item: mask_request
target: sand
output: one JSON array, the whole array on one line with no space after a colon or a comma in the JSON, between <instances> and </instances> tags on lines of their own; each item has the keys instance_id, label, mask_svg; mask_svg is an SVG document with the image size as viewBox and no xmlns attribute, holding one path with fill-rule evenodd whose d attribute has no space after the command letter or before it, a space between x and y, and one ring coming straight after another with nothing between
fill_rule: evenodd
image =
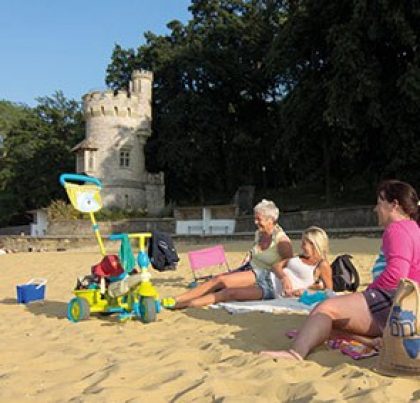
<instances>
[{"instance_id":1,"label":"sand","mask_svg":"<svg viewBox=\"0 0 420 403\"><path fill-rule=\"evenodd\" d=\"M101 259L98 250L89 249L60 252L20 253L0 256L1 265L0 302L0 402L145 402L212 402L326 401L401 402L420 400L420 383L418 379L387 378L370 371L377 358L354 361L338 352L319 347L305 362L277 362L257 355L260 350L285 348L290 344L283 332L299 326L306 316L292 314L275 315L259 313L231 315L222 310L200 309L159 313L157 321L146 325L136 321L121 324L113 317L97 317L75 324L66 320L66 304L72 297L72 290L77 276L87 274L91 265ZM354 262L361 272L364 286L369 282L369 269L379 248L380 239L353 238L331 241L331 256L348 251L354 256ZM185 252L189 247L179 247L181 262L179 269L175 272L160 273L153 271L153 280L162 297L182 292L191 278ZM20 306L16 302L16 285L23 283L32 277L48 278L46 302ZM232 266L239 263L249 243L227 243L228 259ZM299 242L294 242L295 250L299 249Z\"/></svg>"}]
</instances>

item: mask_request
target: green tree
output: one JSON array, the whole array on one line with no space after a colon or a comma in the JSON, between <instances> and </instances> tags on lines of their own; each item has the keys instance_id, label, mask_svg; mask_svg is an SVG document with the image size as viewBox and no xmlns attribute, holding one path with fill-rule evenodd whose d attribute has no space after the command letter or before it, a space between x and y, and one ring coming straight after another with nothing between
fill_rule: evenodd
<instances>
[{"instance_id":1,"label":"green tree","mask_svg":"<svg viewBox=\"0 0 420 403\"><path fill-rule=\"evenodd\" d=\"M27 210L45 206L52 200L63 196L61 188L58 183L58 177L61 172L74 170L74 158L70 150L79 141L83 138L83 124L80 106L76 101L66 99L59 90L53 96L40 98L36 107L25 111L21 118L13 121L4 129L3 154L0 163L0 173L1 195L9 203L3 204L0 213L3 222L7 222L13 214L22 213ZM16 106L16 113L21 113L20 107Z\"/></svg>"}]
</instances>

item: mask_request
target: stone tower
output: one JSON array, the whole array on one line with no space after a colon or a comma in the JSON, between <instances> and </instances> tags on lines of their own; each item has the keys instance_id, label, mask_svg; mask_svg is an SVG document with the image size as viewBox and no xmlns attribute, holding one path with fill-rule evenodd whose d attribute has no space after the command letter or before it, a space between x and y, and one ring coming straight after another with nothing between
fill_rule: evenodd
<instances>
[{"instance_id":1,"label":"stone tower","mask_svg":"<svg viewBox=\"0 0 420 403\"><path fill-rule=\"evenodd\" d=\"M145 167L144 146L151 133L151 105L153 73L148 71L137 71L133 72L128 91L120 91L116 92L109 90L103 92L93 91L83 96L83 108L86 124L86 132L85 139L71 150L76 153L76 172L82 172L100 179L104 186L102 193L104 207L135 208L147 209L152 214L158 213L164 206L164 180L163 173L153 174L146 172Z\"/></svg>"}]
</instances>

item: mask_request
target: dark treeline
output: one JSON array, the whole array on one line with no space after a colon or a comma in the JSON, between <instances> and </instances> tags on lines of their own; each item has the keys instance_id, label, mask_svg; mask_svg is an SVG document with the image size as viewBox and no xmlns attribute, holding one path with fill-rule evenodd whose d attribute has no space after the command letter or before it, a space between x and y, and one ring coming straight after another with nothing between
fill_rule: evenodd
<instances>
[{"instance_id":1,"label":"dark treeline","mask_svg":"<svg viewBox=\"0 0 420 403\"><path fill-rule=\"evenodd\" d=\"M4 101L0 101L0 154L0 225L11 224L17 224L26 221L25 214L28 210L48 206L53 199L64 199L64 192L58 181L59 174L63 172L73 172L75 164L74 157L70 150L76 144L84 137L84 127L80 103L73 100L66 99L60 90L50 97L42 97L37 99L38 105L33 108Z\"/></svg>"},{"instance_id":2,"label":"dark treeline","mask_svg":"<svg viewBox=\"0 0 420 403\"><path fill-rule=\"evenodd\" d=\"M115 45L105 82L113 89L126 88L133 69L145 68L154 72L155 80L153 99L153 134L146 147L146 162L149 172L164 171L167 198L180 203L228 202L238 186L251 184L263 190L298 189L315 184L324 196L322 204L331 204L361 189L373 190L380 178L395 177L409 181L420 190L420 70L419 49L420 27L420 0L345 0L337 1L315 0L289 1L263 0L191 0L191 20L185 25L175 20L168 24L169 34L160 36L146 32L146 43L135 50ZM35 109L0 101L1 156L0 161L0 223L6 223L13 214L48 205L50 201L64 196L56 178L61 172L74 170L74 157L69 150L84 137L83 121L79 103L65 98L60 91L50 97L40 98Z\"/></svg>"},{"instance_id":3,"label":"dark treeline","mask_svg":"<svg viewBox=\"0 0 420 403\"><path fill-rule=\"evenodd\" d=\"M155 72L153 135L147 146L147 166L150 171L164 170L166 177L167 195L176 200L207 202L220 195L232 196L238 185L251 184L273 188L282 188L310 183L320 183L328 205L334 194L354 188L374 188L378 180L384 177L397 177L420 185L420 68L419 59L420 13L419 1L365 0L328 1L324 0L282 1L268 0L192 0L190 8L193 17L185 26L176 20L168 24L170 34L161 36L146 32L146 44L135 50L116 46L107 73L106 84L115 89L126 87L133 68L149 69Z\"/></svg>"}]
</instances>

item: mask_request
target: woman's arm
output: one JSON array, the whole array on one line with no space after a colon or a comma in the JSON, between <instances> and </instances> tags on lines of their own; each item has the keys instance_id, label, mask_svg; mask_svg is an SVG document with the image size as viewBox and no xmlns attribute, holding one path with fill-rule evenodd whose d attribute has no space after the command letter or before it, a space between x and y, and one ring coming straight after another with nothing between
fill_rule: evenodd
<instances>
[{"instance_id":1,"label":"woman's arm","mask_svg":"<svg viewBox=\"0 0 420 403\"><path fill-rule=\"evenodd\" d=\"M397 287L400 279L406 277L408 275L413 254L413 243L408 232L397 223L392 223L385 231L383 237L383 250L386 262L386 266L384 270L369 286L369 288L376 288L391 289Z\"/></svg>"},{"instance_id":2,"label":"woman's arm","mask_svg":"<svg viewBox=\"0 0 420 403\"><path fill-rule=\"evenodd\" d=\"M283 259L283 260L276 262L272 267L272 272L281 280L286 276L284 272L284 268L286 267L289 260L290 259Z\"/></svg>"},{"instance_id":3,"label":"woman's arm","mask_svg":"<svg viewBox=\"0 0 420 403\"><path fill-rule=\"evenodd\" d=\"M332 274L332 269L329 263L325 260L323 260L318 266L316 270L319 274L318 278L322 281L322 282L313 284L310 288L315 289L333 289Z\"/></svg>"},{"instance_id":4,"label":"woman's arm","mask_svg":"<svg viewBox=\"0 0 420 403\"><path fill-rule=\"evenodd\" d=\"M290 240L287 236L283 236L278 240L277 244L277 248L278 252L282 259L288 259L292 257L293 257L293 252L292 245Z\"/></svg>"},{"instance_id":5,"label":"woman's arm","mask_svg":"<svg viewBox=\"0 0 420 403\"><path fill-rule=\"evenodd\" d=\"M289 261L289 259L284 259L274 264L272 268L272 272L279 278L282 284L282 288L285 295L287 296L291 296L293 291L293 286L288 276L284 273L284 269L287 265Z\"/></svg>"}]
</instances>

